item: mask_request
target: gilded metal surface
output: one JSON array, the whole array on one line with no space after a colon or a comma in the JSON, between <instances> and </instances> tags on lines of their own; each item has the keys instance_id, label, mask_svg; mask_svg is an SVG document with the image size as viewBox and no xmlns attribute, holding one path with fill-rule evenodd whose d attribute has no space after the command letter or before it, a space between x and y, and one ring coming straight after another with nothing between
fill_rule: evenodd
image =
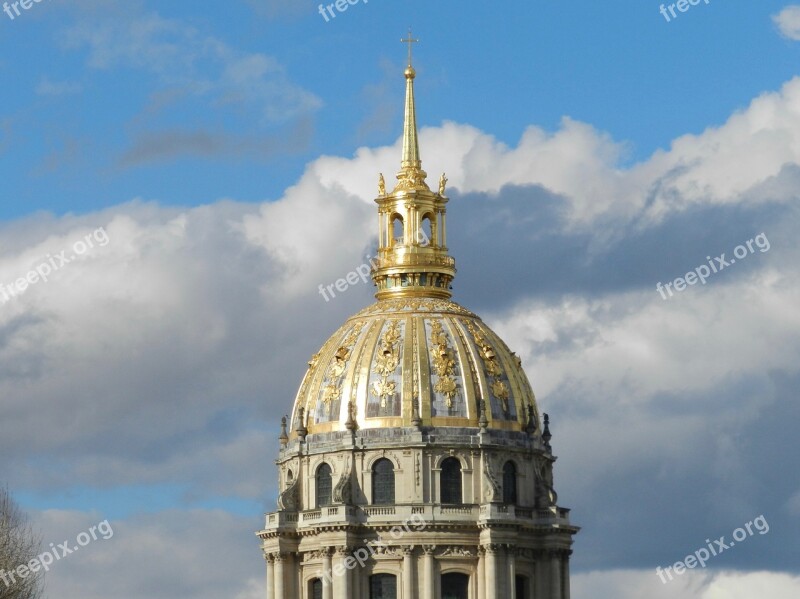
<instances>
[{"instance_id":1,"label":"gilded metal surface","mask_svg":"<svg viewBox=\"0 0 800 599\"><path fill-rule=\"evenodd\" d=\"M444 334L441 321L435 319L431 326L432 331L430 337L433 369L438 378L434 386L434 391L446 397L445 402L448 408L452 408L453 402L453 398L457 391L457 385L454 377L456 364L453 350L449 347L447 336Z\"/></svg>"},{"instance_id":2,"label":"gilded metal surface","mask_svg":"<svg viewBox=\"0 0 800 599\"><path fill-rule=\"evenodd\" d=\"M399 342L401 338L398 320L392 320L389 324L381 340L380 348L374 361L372 370L380 376L380 380L373 383L371 390L372 395L380 398L380 405L381 409L386 409L388 398L393 397L397 392L396 382L388 380L390 376L396 373L400 360Z\"/></svg>"}]
</instances>

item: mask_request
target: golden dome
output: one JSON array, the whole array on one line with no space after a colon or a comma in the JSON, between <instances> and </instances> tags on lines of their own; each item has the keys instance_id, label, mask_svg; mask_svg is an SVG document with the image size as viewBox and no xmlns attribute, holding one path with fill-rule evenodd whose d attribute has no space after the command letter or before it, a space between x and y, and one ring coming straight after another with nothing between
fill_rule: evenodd
<instances>
[{"instance_id":1,"label":"golden dome","mask_svg":"<svg viewBox=\"0 0 800 599\"><path fill-rule=\"evenodd\" d=\"M348 319L311 360L295 402L292 420L304 435L354 429L427 426L482 427L516 431L527 430L531 423L538 428L539 419L534 395L519 359L492 330L473 313L450 300L411 297L378 301Z\"/></svg>"},{"instance_id":2,"label":"golden dome","mask_svg":"<svg viewBox=\"0 0 800 599\"><path fill-rule=\"evenodd\" d=\"M349 318L312 359L294 403L292 437L346 430L420 426L447 427L473 427L532 432L540 427L534 394L517 356L476 315L448 299L456 268L446 245L446 175L441 176L437 192L430 191L421 164L417 135L413 69L409 52L409 65L405 72L406 92L402 163L396 187L388 194L382 174L379 180L378 210L379 214L378 256L372 270L377 302Z\"/></svg>"}]
</instances>

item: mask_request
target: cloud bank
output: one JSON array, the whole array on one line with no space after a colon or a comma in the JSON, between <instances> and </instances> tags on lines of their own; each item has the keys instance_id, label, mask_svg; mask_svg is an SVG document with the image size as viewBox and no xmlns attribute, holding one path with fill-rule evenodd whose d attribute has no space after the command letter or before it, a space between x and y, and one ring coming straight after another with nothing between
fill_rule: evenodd
<instances>
[{"instance_id":1,"label":"cloud bank","mask_svg":"<svg viewBox=\"0 0 800 599\"><path fill-rule=\"evenodd\" d=\"M590 125L566 119L554 134L529 126L514 148L469 125L448 122L420 132L424 166L434 176L445 170L451 182L449 239L459 269L453 298L480 313L521 356L543 409L552 415L559 495L582 527L574 558L576 597L738 596L765 587L770 597L796 596L800 478L784 459L799 448L793 425L800 416L796 396L800 350L797 189L800 181L800 79L793 79L702 134L683 137L642 163L622 168L626 147ZM0 283L8 284L100 225L111 240L0 307L0 467L13 487L47 497L64 488L91 488L102 494L125 485L179 485L189 506L204 501L255 501L272 510L279 416L289 410L307 360L344 319L371 300L371 290L361 284L326 304L317 289L354 269L375 246L376 173L396 170L400 142L390 147L362 148L351 158L323 156L309 164L303 176L276 201L253 205L229 199L191 209L172 207L168 199L138 199L91 214L58 218L38 214L0 229ZM116 523L110 550L65 562L51 577L50 591L66 597L252 597L261 592L258 549L251 532L260 525L258 513L250 518L221 510L149 510L144 508ZM654 568L675 563L709 537L722 535L761 514L770 522L771 531L719 557L707 571L663 587ZM772 248L667 301L657 293L656 283L673 279L763 231ZM40 517L46 529L70 536L104 515L45 511ZM103 41L83 37L105 61L128 58L99 54Z\"/></svg>"}]
</instances>

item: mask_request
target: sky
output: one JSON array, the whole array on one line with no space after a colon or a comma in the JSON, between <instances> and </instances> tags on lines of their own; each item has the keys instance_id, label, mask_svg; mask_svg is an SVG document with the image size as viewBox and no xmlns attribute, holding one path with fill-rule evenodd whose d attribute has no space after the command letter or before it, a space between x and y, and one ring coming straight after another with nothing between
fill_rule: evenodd
<instances>
[{"instance_id":1,"label":"sky","mask_svg":"<svg viewBox=\"0 0 800 599\"><path fill-rule=\"evenodd\" d=\"M800 211L800 6L785 1L703 0L682 12L659 2L443 2L363 0L327 19L307 0L151 1L145 0L44 0L0 15L0 477L40 529L46 546L75 538L107 519L113 530L51 566L46 596L80 599L262 598L264 565L254 533L275 506L279 418L289 411L308 360L347 317L373 301L371 286L359 283L327 302L317 291L355 269L375 248L377 175L399 169L406 50L398 40L414 27L417 111L423 165L434 182L442 171L449 177L448 239L458 266L453 299L478 313L522 358L542 409L551 415L559 501L581 527L572 556L573 598L586 599L797 597L800 592L800 473L797 469L800 367ZM723 536L729 541L749 524L754 533L666 584L656 574Z\"/></svg>"}]
</instances>

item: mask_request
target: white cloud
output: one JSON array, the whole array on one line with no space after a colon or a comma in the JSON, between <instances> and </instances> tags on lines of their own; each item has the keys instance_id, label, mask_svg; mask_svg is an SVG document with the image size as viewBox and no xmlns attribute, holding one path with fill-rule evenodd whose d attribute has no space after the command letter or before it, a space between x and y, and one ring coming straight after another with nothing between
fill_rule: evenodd
<instances>
[{"instance_id":1,"label":"white cloud","mask_svg":"<svg viewBox=\"0 0 800 599\"><path fill-rule=\"evenodd\" d=\"M713 573L709 571L687 570L685 574L673 581L662 584L655 571L616 570L608 571L583 573L572 576L572 596L576 599L640 599L644 597L651 599L748 599L752 597L768 597L772 599L794 599L800 592L800 578L784 574L765 572L740 573L725 571Z\"/></svg>"},{"instance_id":2,"label":"white cloud","mask_svg":"<svg viewBox=\"0 0 800 599\"><path fill-rule=\"evenodd\" d=\"M789 5L772 17L773 21L778 28L782 36L791 40L800 40L800 6L796 5Z\"/></svg>"},{"instance_id":3,"label":"white cloud","mask_svg":"<svg viewBox=\"0 0 800 599\"><path fill-rule=\"evenodd\" d=\"M797 194L790 170L798 167L800 78L776 92L763 95L719 127L676 140L671 149L628 169L618 166L626 148L588 125L568 120L553 135L530 127L512 149L473 127L451 123L422 130L422 156L433 183L444 170L458 192L448 209L469 214L484 193L497 202L496 221L477 223L468 252L491 254L501 240L509 244L507 253L494 259L496 268L514 267L528 296L501 304L485 317L523 358L544 408L562 412L555 447L565 460L563 496L581 501L616 485L658 484L708 521L699 536L694 522L680 525L679 547L717 529L716 516L734 524L766 511L767 500L786 506L798 486L763 497L759 471L746 461L759 448L776 468L795 442L787 437L772 448L750 437L750 430L766 418L791 407L775 376L796 377L800 361L796 225L790 206ZM0 230L0 282L7 283L102 224L111 241L0 308L0 464L14 487L36 490L78 486L174 483L187 486L197 496L228 494L249 498L265 496L275 481L271 460L277 445L277 418L288 411L307 359L346 316L369 301L370 289L361 285L326 305L316 291L362 263L374 233L377 172L391 173L398 167L399 146L359 149L353 158L323 156L310 164L301 179L277 201L248 206L228 200L186 210L138 201L84 216L33 217ZM649 266L652 278L594 289L548 294L548 278L529 282L525 263L550 261L563 268L561 249L590 264L625 240L634 254L659 225L699 207L718 209L717 215L765 206L786 211L769 232L772 250L666 302L655 292L655 282L683 274L698 263L669 258L687 242L683 228L659 230L669 270ZM119 581L102 594L123 598L136 587L135 571L154 568L167 596L184 596L173 585L188 584L204 557L191 541L200 517L192 513L159 520L178 541L166 543L154 520L143 519L129 532L137 566L121 566ZM120 45L109 43L115 28L83 32L97 64L130 64L172 78L183 60L169 35L189 35L174 23L152 18L132 27ZM510 221L535 222L544 199L567 208L564 219L551 222L552 245L533 255L530 237L508 235ZM212 85L217 90L272 73L270 61L230 59L225 76ZM620 517L636 512L659 524L674 519L632 495L603 508ZM62 586L64 596L99 597L102 586L84 591L76 578ZM508 185L532 185L507 215ZM624 527L598 515L583 535L597 540L599 525ZM256 592L242 572L231 595ZM133 51L156 52L152 68L139 65ZM225 535L223 514L205 538ZM487 276L466 268L455 282ZM577 231L591 240L584 246L569 245ZM703 484L683 485L686 472L694 473ZM620 560L632 560L634 550L618 548ZM611 275L627 266L612 264ZM591 519L588 509L575 520Z\"/></svg>"}]
</instances>

